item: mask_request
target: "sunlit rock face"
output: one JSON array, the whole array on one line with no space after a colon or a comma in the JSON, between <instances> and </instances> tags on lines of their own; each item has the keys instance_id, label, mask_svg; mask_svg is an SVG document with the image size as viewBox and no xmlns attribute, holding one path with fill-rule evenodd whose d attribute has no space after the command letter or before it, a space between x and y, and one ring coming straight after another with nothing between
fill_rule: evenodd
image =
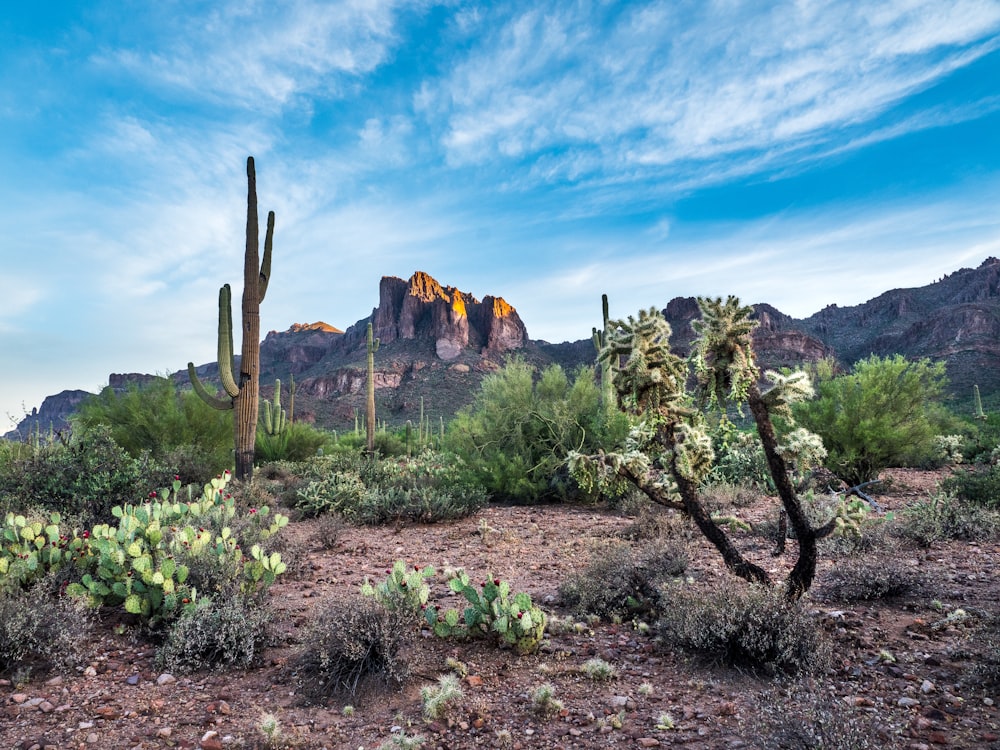
<instances>
[{"instance_id":1,"label":"sunlit rock face","mask_svg":"<svg viewBox=\"0 0 1000 750\"><path fill-rule=\"evenodd\" d=\"M472 347L491 354L523 347L529 341L524 325L514 308L501 298L488 296L481 302L471 295L450 286L443 286L426 273L417 271L406 281L396 277L383 277L380 284L380 301L372 316L374 334L385 344L398 340L430 339L439 358L445 361L456 359L464 349Z\"/></svg>"}]
</instances>

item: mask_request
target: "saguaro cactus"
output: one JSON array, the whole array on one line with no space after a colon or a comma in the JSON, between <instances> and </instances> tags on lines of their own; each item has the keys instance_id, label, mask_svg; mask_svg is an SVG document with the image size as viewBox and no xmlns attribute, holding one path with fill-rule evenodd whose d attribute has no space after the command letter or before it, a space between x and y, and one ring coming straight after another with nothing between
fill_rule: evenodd
<instances>
[{"instance_id":1,"label":"saguaro cactus","mask_svg":"<svg viewBox=\"0 0 1000 750\"><path fill-rule=\"evenodd\" d=\"M242 342L239 383L234 376L231 294L229 284L224 285L220 291L219 300L218 362L221 384L228 398L219 398L209 393L198 379L193 363L188 363L189 377L195 390L209 405L221 410L234 409L235 474L238 479L248 480L252 477L256 428L258 419L260 330L259 307L264 298L271 273L271 259L274 224L274 211L268 213L263 261L259 264L259 232L254 157L247 157L248 192L245 254L244 263L244 287L242 299Z\"/></svg>"},{"instance_id":2,"label":"saguaro cactus","mask_svg":"<svg viewBox=\"0 0 1000 750\"><path fill-rule=\"evenodd\" d=\"M592 339L599 358L607 343L607 335L609 323L609 306L607 294L602 294L603 327L599 331L595 326L592 330ZM612 382L612 370L610 361L603 359L599 360L601 383L601 391L603 402L607 405L613 404L615 400L614 389Z\"/></svg>"},{"instance_id":3,"label":"saguaro cactus","mask_svg":"<svg viewBox=\"0 0 1000 750\"><path fill-rule=\"evenodd\" d=\"M373 338L372 325L369 321L367 328L367 412L366 416L367 436L367 450L369 455L374 455L375 415L374 382L374 353L378 350L380 343L380 338Z\"/></svg>"},{"instance_id":4,"label":"saguaro cactus","mask_svg":"<svg viewBox=\"0 0 1000 750\"><path fill-rule=\"evenodd\" d=\"M263 405L264 407L262 416L263 426L266 434L273 436L279 435L284 432L287 425L286 415L281 406L281 380L276 378L275 385L274 398L273 402L263 399Z\"/></svg>"}]
</instances>

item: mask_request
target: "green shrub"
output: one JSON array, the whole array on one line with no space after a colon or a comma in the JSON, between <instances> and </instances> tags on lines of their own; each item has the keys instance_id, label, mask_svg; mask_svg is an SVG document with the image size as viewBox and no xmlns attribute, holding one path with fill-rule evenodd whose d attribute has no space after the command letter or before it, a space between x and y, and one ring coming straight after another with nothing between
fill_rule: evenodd
<instances>
[{"instance_id":1,"label":"green shrub","mask_svg":"<svg viewBox=\"0 0 1000 750\"><path fill-rule=\"evenodd\" d=\"M481 508L486 502L485 490L470 480L461 459L453 454L425 452L411 458L401 457L388 459L354 458L347 456L332 457L326 463L326 474L314 479L298 492L296 504L306 515L334 512L355 523L366 524L407 521L416 522L431 522L464 517ZM320 466L319 462L312 462L309 470L314 471Z\"/></svg>"},{"instance_id":2,"label":"green shrub","mask_svg":"<svg viewBox=\"0 0 1000 750\"><path fill-rule=\"evenodd\" d=\"M954 539L986 541L996 538L1000 531L1000 512L965 502L944 491L940 491L928 498L915 501L899 512L898 522L894 527L895 532L923 547L929 547L935 543Z\"/></svg>"},{"instance_id":3,"label":"green shrub","mask_svg":"<svg viewBox=\"0 0 1000 750\"><path fill-rule=\"evenodd\" d=\"M534 368L521 359L512 359L499 371L484 378L474 403L460 412L449 426L446 443L467 462L477 480L494 499L525 502L581 496L580 488L569 477L565 462L571 450L595 452L601 448L610 448L623 440L629 424L625 416L604 406L591 369L581 369L571 382L559 365L550 365L535 379Z\"/></svg>"},{"instance_id":4,"label":"green shrub","mask_svg":"<svg viewBox=\"0 0 1000 750\"><path fill-rule=\"evenodd\" d=\"M155 485L156 464L146 455L135 459L115 443L108 427L96 427L74 435L67 446L57 442L41 445L6 463L0 462L0 494L8 510L22 510L35 507L78 517L84 526L111 519L110 509L145 496Z\"/></svg>"},{"instance_id":5,"label":"green shrub","mask_svg":"<svg viewBox=\"0 0 1000 750\"><path fill-rule=\"evenodd\" d=\"M658 629L662 647L668 649L679 648L701 656L715 663L762 673L806 673L821 670L829 664L830 648L814 621L799 602L790 602L779 588L770 589L755 585L728 581L711 587L680 585L669 586L663 593L664 602Z\"/></svg>"},{"instance_id":6,"label":"green shrub","mask_svg":"<svg viewBox=\"0 0 1000 750\"><path fill-rule=\"evenodd\" d=\"M715 462L706 480L707 484L718 483L748 487L761 492L774 493L774 483L769 472L763 446L755 432L737 430L728 420L723 419L711 434L715 456Z\"/></svg>"},{"instance_id":7,"label":"green shrub","mask_svg":"<svg viewBox=\"0 0 1000 750\"><path fill-rule=\"evenodd\" d=\"M269 611L257 600L236 596L216 600L200 599L195 607L187 611L170 625L164 641L157 651L157 662L159 666L172 672L185 673L208 669L247 669L254 665L266 644Z\"/></svg>"},{"instance_id":8,"label":"green shrub","mask_svg":"<svg viewBox=\"0 0 1000 750\"><path fill-rule=\"evenodd\" d=\"M1000 464L990 463L965 469L958 469L942 481L941 486L942 491L952 494L960 499L975 505L988 508L1000 508Z\"/></svg>"},{"instance_id":9,"label":"green shrub","mask_svg":"<svg viewBox=\"0 0 1000 750\"><path fill-rule=\"evenodd\" d=\"M404 656L412 631L412 614L401 610L391 610L369 597L356 596L349 599L331 602L317 612L303 643L303 648L292 664L304 697L315 703L356 697L362 689L400 682L409 674Z\"/></svg>"},{"instance_id":10,"label":"green shrub","mask_svg":"<svg viewBox=\"0 0 1000 750\"><path fill-rule=\"evenodd\" d=\"M260 462L286 461L293 462L301 462L315 456L320 449L325 450L333 444L332 436L324 430L303 422L293 422L287 424L281 434L271 435L259 428L256 435L255 461Z\"/></svg>"},{"instance_id":11,"label":"green shrub","mask_svg":"<svg viewBox=\"0 0 1000 750\"><path fill-rule=\"evenodd\" d=\"M123 393L108 387L80 404L74 423L86 431L102 425L108 428L114 441L136 460L146 453L165 465L185 483L192 482L201 483L233 466L233 415L231 411L220 411L212 408L191 391L179 391L171 379L158 378L141 386L132 385Z\"/></svg>"},{"instance_id":12,"label":"green shrub","mask_svg":"<svg viewBox=\"0 0 1000 750\"><path fill-rule=\"evenodd\" d=\"M685 546L675 541L662 541L635 552L628 544L619 543L594 551L586 569L569 577L558 589L562 602L577 615L597 615L604 618L619 617L625 618L657 611L659 604L660 587L667 578L682 575L688 562Z\"/></svg>"},{"instance_id":13,"label":"green shrub","mask_svg":"<svg viewBox=\"0 0 1000 750\"><path fill-rule=\"evenodd\" d=\"M884 358L875 356L858 361L849 375L819 377L817 385L819 395L816 399L796 404L793 410L798 422L821 437L828 454L825 465L851 486L876 478L882 469L894 466L918 466L935 460L934 437L941 432L942 408L938 402L946 383L944 363L933 364L926 359L911 363L900 355Z\"/></svg>"},{"instance_id":14,"label":"green shrub","mask_svg":"<svg viewBox=\"0 0 1000 750\"><path fill-rule=\"evenodd\" d=\"M16 669L38 666L63 670L71 669L93 657L85 651L92 642L93 618L91 614L71 600L60 596L51 581L44 580L27 589L10 590L0 594L0 674Z\"/></svg>"}]
</instances>

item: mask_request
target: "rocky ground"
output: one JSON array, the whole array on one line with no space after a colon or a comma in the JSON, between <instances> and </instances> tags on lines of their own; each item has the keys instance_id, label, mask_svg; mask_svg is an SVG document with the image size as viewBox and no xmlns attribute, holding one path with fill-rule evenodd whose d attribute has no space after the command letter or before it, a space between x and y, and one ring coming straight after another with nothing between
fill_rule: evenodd
<instances>
[{"instance_id":1,"label":"rocky ground","mask_svg":"<svg viewBox=\"0 0 1000 750\"><path fill-rule=\"evenodd\" d=\"M289 530L311 546L302 576L275 585L274 642L260 667L247 672L169 674L155 668L154 646L106 623L91 645L89 665L69 674L39 674L0 681L0 748L195 748L252 747L344 748L372 750L396 736L394 747L408 747L404 738L422 734L425 748L584 748L681 746L694 749L777 747L773 728L824 719L831 742L823 747L1000 748L1000 723L993 693L971 671L969 635L982 614L1000 609L995 570L1000 544L953 542L925 549L904 545L864 553L879 564L913 574L918 583L901 597L849 602L831 582L846 558L824 553L817 580L806 602L833 643L836 657L829 674L803 680L771 679L705 664L687 656L657 648L654 638L631 623L588 623L568 632L553 632L541 652L525 657L484 642L455 643L420 633L409 650L411 676L401 687L360 694L346 712L342 700L327 706L305 706L289 668L316 605L357 590L366 577L381 579L394 560L496 574L561 618L558 586L608 545L616 543L634 520L603 508L547 507L490 507L473 517L452 523L402 528L344 528L329 551L314 543L317 521L294 522ZM466 665L462 697L440 720L424 720L419 690L449 671L448 657ZM932 491L939 475L898 470L890 493L878 499L895 512ZM693 536L687 575L700 582L729 576L708 544ZM794 541L783 558L771 558L769 540L741 531L740 546L779 578L794 560ZM545 717L532 710L531 691L550 683L563 709ZM773 514L773 500L762 498L733 512L745 520L761 523ZM596 656L614 665L616 677L598 681L583 674L582 665ZM275 718L282 737L268 746L263 723L267 713Z\"/></svg>"}]
</instances>

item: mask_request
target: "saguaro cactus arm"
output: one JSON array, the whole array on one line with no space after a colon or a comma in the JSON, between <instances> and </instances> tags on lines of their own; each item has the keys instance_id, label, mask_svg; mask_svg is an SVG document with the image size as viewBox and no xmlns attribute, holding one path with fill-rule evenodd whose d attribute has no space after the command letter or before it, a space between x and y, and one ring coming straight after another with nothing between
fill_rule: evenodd
<instances>
[{"instance_id":1,"label":"saguaro cactus arm","mask_svg":"<svg viewBox=\"0 0 1000 750\"><path fill-rule=\"evenodd\" d=\"M220 399L208 392L198 377L193 362L188 362L188 370L189 378L196 393L207 403L214 408L221 410L230 410L234 408L232 400L240 393L233 376L233 344L231 314L231 290L227 283L219 291L219 318L217 352L219 375L223 387L230 399Z\"/></svg>"}]
</instances>

